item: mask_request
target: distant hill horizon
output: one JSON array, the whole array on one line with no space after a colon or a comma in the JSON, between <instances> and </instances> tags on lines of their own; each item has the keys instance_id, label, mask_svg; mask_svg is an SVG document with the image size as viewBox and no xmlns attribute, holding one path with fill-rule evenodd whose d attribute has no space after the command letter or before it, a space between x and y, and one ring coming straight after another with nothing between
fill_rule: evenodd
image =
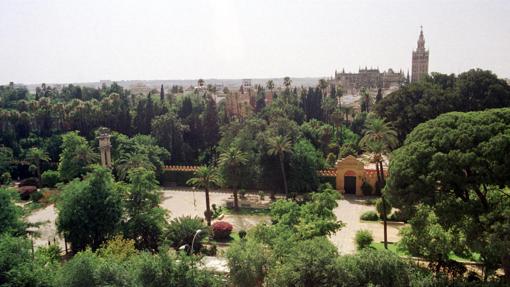
<instances>
[{"instance_id":1,"label":"distant hill horizon","mask_svg":"<svg viewBox=\"0 0 510 287\"><path fill-rule=\"evenodd\" d=\"M108 85L114 82L125 88L130 89L140 85L144 85L150 88L159 89L162 83L166 87L170 87L174 85L177 85L185 87L197 85L198 78L196 79L172 79L150 80L102 80L94 82L80 82L58 83L44 83L48 86L64 86L72 84L72 85L90 87L100 87L104 84ZM216 85L222 85L231 88L241 87L243 79L241 78L237 79L203 78L205 85L209 84ZM329 80L330 76L326 77L291 77L293 87L294 86L313 86L317 85L319 80L325 78ZM250 78L252 86L257 85L261 85L265 87L267 81L272 80L274 81L275 87L283 86L283 77L278 78ZM31 91L35 91L36 87L40 87L43 83L34 83L28 84L20 83L16 83L27 87Z\"/></svg>"}]
</instances>

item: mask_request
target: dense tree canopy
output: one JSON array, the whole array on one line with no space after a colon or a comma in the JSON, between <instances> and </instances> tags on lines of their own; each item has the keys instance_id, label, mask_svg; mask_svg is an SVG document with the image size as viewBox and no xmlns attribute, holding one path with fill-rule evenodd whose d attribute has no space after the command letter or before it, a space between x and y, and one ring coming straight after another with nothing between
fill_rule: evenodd
<instances>
[{"instance_id":1,"label":"dense tree canopy","mask_svg":"<svg viewBox=\"0 0 510 287\"><path fill-rule=\"evenodd\" d=\"M403 146L394 152L389 169L391 176L388 181L387 190L391 203L407 212L412 213L417 203L432 206L440 224L449 232L453 232L457 238L464 238L456 242L467 252L476 252L481 254L482 260L491 268L502 262L508 262L510 232L508 221L503 218L509 211L510 192L504 188L509 186L510 162L508 155L510 151L510 107L469 113L454 112L441 115L435 119L419 125L408 136Z\"/></svg>"},{"instance_id":2,"label":"dense tree canopy","mask_svg":"<svg viewBox=\"0 0 510 287\"><path fill-rule=\"evenodd\" d=\"M477 69L462 73L457 76L434 73L423 81L414 83L403 87L387 96L376 105L376 113L391 123L398 132L401 141L419 124L446 112L455 111L476 111L491 108L510 107L510 86L503 80L498 78L492 72Z\"/></svg>"}]
</instances>

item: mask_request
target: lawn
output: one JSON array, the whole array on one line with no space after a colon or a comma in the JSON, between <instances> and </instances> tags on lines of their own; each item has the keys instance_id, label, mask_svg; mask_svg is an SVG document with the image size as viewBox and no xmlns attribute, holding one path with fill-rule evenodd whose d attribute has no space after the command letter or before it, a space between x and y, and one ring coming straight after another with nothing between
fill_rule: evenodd
<instances>
[{"instance_id":1,"label":"lawn","mask_svg":"<svg viewBox=\"0 0 510 287\"><path fill-rule=\"evenodd\" d=\"M410 255L406 252L401 250L398 250L397 245L396 243L388 243L388 250L399 255L400 256L408 256ZM385 250L383 242L373 242L371 245L371 247L377 250Z\"/></svg>"},{"instance_id":2,"label":"lawn","mask_svg":"<svg viewBox=\"0 0 510 287\"><path fill-rule=\"evenodd\" d=\"M241 207L237 210L236 210L232 208L223 207L221 211L225 214L242 215L269 215L270 213L270 209L266 208L249 208Z\"/></svg>"},{"instance_id":3,"label":"lawn","mask_svg":"<svg viewBox=\"0 0 510 287\"><path fill-rule=\"evenodd\" d=\"M471 258L462 257L457 255L452 252L449 256L449 259L461 262L462 261L469 261L480 262L480 255L476 253L474 253L471 257ZM388 243L388 250L400 256L410 256L410 254L404 251L398 250L397 245L396 243ZM371 244L371 247L377 250L384 250L384 243L380 242L375 242Z\"/></svg>"}]
</instances>

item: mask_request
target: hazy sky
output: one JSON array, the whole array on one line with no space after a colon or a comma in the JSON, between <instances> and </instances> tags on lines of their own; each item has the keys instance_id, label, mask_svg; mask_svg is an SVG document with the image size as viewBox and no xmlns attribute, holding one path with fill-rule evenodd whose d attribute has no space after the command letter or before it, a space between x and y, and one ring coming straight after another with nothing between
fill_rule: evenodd
<instances>
[{"instance_id":1,"label":"hazy sky","mask_svg":"<svg viewBox=\"0 0 510 287\"><path fill-rule=\"evenodd\" d=\"M424 27L426 47L430 49L430 71L457 73L475 67L492 70L501 77L510 77L510 0L429 0L317 1L266 0L140 1L92 1L0 0L0 84L11 81L27 83L78 82L105 80L227 78L331 76L335 69L355 71L361 66L410 70L412 49L416 47L420 24Z\"/></svg>"}]
</instances>

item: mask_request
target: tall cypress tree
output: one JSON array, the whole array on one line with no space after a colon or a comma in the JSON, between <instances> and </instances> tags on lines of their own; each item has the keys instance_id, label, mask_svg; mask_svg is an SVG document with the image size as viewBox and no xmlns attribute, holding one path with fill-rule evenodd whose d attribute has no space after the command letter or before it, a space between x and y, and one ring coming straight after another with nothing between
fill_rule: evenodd
<instances>
[{"instance_id":1,"label":"tall cypress tree","mask_svg":"<svg viewBox=\"0 0 510 287\"><path fill-rule=\"evenodd\" d=\"M165 95L164 88L163 84L161 84L160 93L160 97L161 105L164 101Z\"/></svg>"},{"instance_id":2,"label":"tall cypress tree","mask_svg":"<svg viewBox=\"0 0 510 287\"><path fill-rule=\"evenodd\" d=\"M145 126L144 124L145 130L145 134L150 134L151 130L151 122L155 115L154 108L153 100L152 99L152 95L149 93L146 104L145 111L146 109L145 120Z\"/></svg>"},{"instance_id":3,"label":"tall cypress tree","mask_svg":"<svg viewBox=\"0 0 510 287\"><path fill-rule=\"evenodd\" d=\"M218 114L217 110L216 103L212 97L208 96L205 110L203 115L204 139L206 148L210 148L216 145L219 139L219 127Z\"/></svg>"},{"instance_id":4,"label":"tall cypress tree","mask_svg":"<svg viewBox=\"0 0 510 287\"><path fill-rule=\"evenodd\" d=\"M381 88L379 88L376 96L375 101L376 105L378 103L382 100L382 93Z\"/></svg>"}]
</instances>

